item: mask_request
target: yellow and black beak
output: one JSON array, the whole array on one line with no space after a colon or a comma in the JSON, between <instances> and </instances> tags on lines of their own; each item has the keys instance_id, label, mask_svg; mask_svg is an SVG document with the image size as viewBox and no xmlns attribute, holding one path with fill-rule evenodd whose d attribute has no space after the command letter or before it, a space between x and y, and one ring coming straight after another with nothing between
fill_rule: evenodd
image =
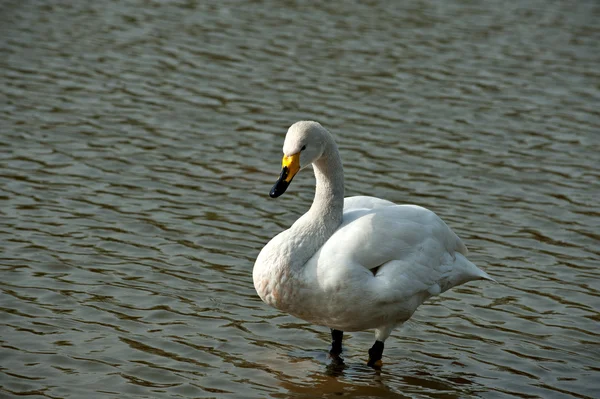
<instances>
[{"instance_id":1,"label":"yellow and black beak","mask_svg":"<svg viewBox=\"0 0 600 399\"><path fill-rule=\"evenodd\" d=\"M275 184L272 188L269 194L271 198L276 198L283 194L286 190L291 182L293 178L300 169L300 153L297 153L290 156L284 156L282 160L282 170L279 178Z\"/></svg>"}]
</instances>

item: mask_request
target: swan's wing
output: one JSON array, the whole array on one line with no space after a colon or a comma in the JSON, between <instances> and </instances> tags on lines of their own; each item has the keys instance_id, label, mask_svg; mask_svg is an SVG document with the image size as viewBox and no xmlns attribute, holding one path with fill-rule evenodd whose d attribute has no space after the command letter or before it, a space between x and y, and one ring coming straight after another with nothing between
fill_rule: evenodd
<instances>
[{"instance_id":1,"label":"swan's wing","mask_svg":"<svg viewBox=\"0 0 600 399\"><path fill-rule=\"evenodd\" d=\"M336 255L360 264L368 269L376 268L391 260L404 260L411 254L425 253L435 257L440 256L447 252L451 254L455 252L466 254L467 250L458 236L433 212L425 208L413 205L379 206L373 209L358 209L345 211L342 224L322 248L322 252Z\"/></svg>"},{"instance_id":2,"label":"swan's wing","mask_svg":"<svg viewBox=\"0 0 600 399\"><path fill-rule=\"evenodd\" d=\"M369 209L358 209L345 211L342 225L315 255L313 264L320 279L326 285L350 279L357 285L359 280L364 282L368 281L368 276L375 277L376 283L380 285L381 299L387 301L396 301L408 298L421 292L426 295L439 293L459 283L487 276L463 256L468 251L460 239L435 213L424 208L412 205L395 205Z\"/></svg>"}]
</instances>

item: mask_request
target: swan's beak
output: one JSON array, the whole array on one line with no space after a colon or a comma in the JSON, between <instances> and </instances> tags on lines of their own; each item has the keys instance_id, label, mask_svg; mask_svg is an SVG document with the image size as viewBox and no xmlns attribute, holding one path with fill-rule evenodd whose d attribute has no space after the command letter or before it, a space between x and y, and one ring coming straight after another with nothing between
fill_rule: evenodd
<instances>
[{"instance_id":1,"label":"swan's beak","mask_svg":"<svg viewBox=\"0 0 600 399\"><path fill-rule=\"evenodd\" d=\"M279 197L281 195L285 192L291 182L293 178L300 169L300 153L297 153L290 156L284 156L282 160L282 170L279 178L275 184L272 188L269 195L273 198Z\"/></svg>"}]
</instances>

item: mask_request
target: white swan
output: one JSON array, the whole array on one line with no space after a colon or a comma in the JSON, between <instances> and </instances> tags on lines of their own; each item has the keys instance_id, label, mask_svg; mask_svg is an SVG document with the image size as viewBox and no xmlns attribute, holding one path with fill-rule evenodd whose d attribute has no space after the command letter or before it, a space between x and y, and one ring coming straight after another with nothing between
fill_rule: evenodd
<instances>
[{"instance_id":1,"label":"white swan","mask_svg":"<svg viewBox=\"0 0 600 399\"><path fill-rule=\"evenodd\" d=\"M269 193L272 198L283 194L298 171L312 164L316 178L316 191L312 207L288 229L275 236L261 251L254 265L253 278L255 289L265 303L309 322L331 328L333 341L330 355L340 358L343 331L359 331L374 328L376 341L369 351L369 365L380 368L384 342L394 328L409 319L418 306L431 296L472 280L492 278L465 258L467 249L456 234L433 212L415 205L396 205L391 202L373 197L359 196L344 199L343 169L337 146L329 132L317 122L301 121L289 127L284 144L281 176Z\"/></svg>"}]
</instances>

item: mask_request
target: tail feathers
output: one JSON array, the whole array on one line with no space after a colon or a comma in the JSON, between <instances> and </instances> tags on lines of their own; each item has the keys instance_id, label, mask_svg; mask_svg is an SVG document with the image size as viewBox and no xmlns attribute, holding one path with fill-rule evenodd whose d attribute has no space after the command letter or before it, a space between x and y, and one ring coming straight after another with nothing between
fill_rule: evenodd
<instances>
[{"instance_id":1,"label":"tail feathers","mask_svg":"<svg viewBox=\"0 0 600 399\"><path fill-rule=\"evenodd\" d=\"M479 272L479 277L476 279L482 280L486 280L491 281L497 283L497 281L484 271L478 268L477 268Z\"/></svg>"},{"instance_id":2,"label":"tail feathers","mask_svg":"<svg viewBox=\"0 0 600 399\"><path fill-rule=\"evenodd\" d=\"M444 292L456 286L475 280L486 280L496 282L497 281L470 261L460 253L455 253L455 260L451 266L450 271L440 283L441 292Z\"/></svg>"}]
</instances>

